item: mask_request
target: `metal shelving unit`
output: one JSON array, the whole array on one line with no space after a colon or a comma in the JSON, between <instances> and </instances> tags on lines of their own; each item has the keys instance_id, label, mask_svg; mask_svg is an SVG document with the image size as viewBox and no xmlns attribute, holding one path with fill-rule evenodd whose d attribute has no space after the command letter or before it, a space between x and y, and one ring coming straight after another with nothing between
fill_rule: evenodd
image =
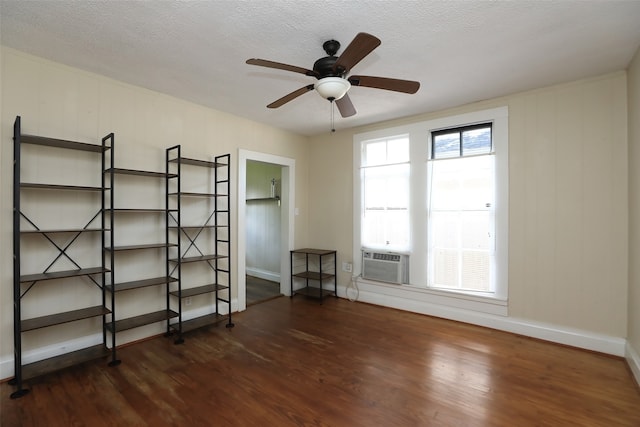
<instances>
[{"instance_id":1,"label":"metal shelving unit","mask_svg":"<svg viewBox=\"0 0 640 427\"><path fill-rule=\"evenodd\" d=\"M101 175L101 186L72 185L34 182L22 182L22 166L34 165L23 159L22 146L26 144L65 150L95 153L96 172L100 171L100 160L104 168L105 154L112 148L103 141L102 145L24 134L21 129L21 117L17 116L14 123L13 218L13 250L14 346L15 375L11 382L17 390L11 394L11 398L18 398L30 392L23 382L27 380L80 363L108 355L105 329L106 317L110 312L105 303L105 275L108 271L102 257L101 266L82 267L83 260L74 259L70 253L72 246L79 245L78 238L88 233L99 233L105 231L104 207L105 193L109 191ZM72 322L80 321L101 316L103 343L27 364L23 364L22 335L32 331ZM91 305L30 318L23 318L23 305L32 303L47 304L40 297L28 298L28 293L46 281L48 287L54 287L64 293L63 284L83 278L98 289ZM45 193L57 195L58 208L67 195L77 198L90 209L95 208L95 212L83 226L68 228L42 228L26 212L22 203L36 198L41 203L47 203ZM22 240L26 238L36 238L40 236L53 247L57 254L43 270L37 273L24 274L23 264L37 256L22 250ZM50 218L55 218L56 205L46 208ZM102 203L91 201L91 195L102 194ZM87 254L93 249L98 259L100 252L99 246L85 250ZM59 270L62 263L73 265L73 269ZM34 160L39 153L32 153L27 160ZM60 243L60 236L66 239L64 244Z\"/></svg>"},{"instance_id":2,"label":"metal shelving unit","mask_svg":"<svg viewBox=\"0 0 640 427\"><path fill-rule=\"evenodd\" d=\"M326 296L333 295L337 297L337 283L336 279L337 267L337 254L335 250L330 250L305 248L290 251L291 277L291 297L297 294L320 299L320 304ZM333 282L330 288L325 287L326 282ZM303 286L297 287L301 281Z\"/></svg>"},{"instance_id":3,"label":"metal shelving unit","mask_svg":"<svg viewBox=\"0 0 640 427\"><path fill-rule=\"evenodd\" d=\"M159 322L166 322L166 335L170 334L169 320L176 317L178 313L169 309L169 285L178 280L168 274L162 276L148 277L131 281L121 281L118 274L118 257L126 254L130 256L144 256L145 252L159 251L164 252L175 245L166 240L162 242L127 244L116 244L115 231L118 223L125 222L128 216L133 215L135 219L141 216L154 220L168 214L167 206L160 208L135 207L131 208L117 207L115 202L116 184L124 186L126 191L127 182L119 182L127 177L137 177L148 178L156 182L175 177L162 172L120 168L114 167L114 158L113 135L110 139L111 148L111 159L110 164L104 171L111 187L110 197L105 210L109 217L110 227L105 238L104 253L110 267L110 277L104 289L110 293L109 305L111 310L110 320L106 324L106 329L111 335L111 366L117 365L121 362L117 357L116 335L120 332ZM126 300L135 301L137 297L136 293L142 289L155 286L164 286L164 292L166 296L166 308L127 317L118 317L116 310L118 305ZM165 265L163 260L158 266Z\"/></svg>"},{"instance_id":4,"label":"metal shelving unit","mask_svg":"<svg viewBox=\"0 0 640 427\"><path fill-rule=\"evenodd\" d=\"M227 329L234 326L231 319L231 309L230 286L231 282L230 225L230 155L217 156L213 162L182 157L180 144L166 149L166 164L167 188L166 204L172 208L167 210L167 242L174 242L173 247L167 247L167 275L178 278L172 285L170 305L177 307L177 316L171 327L177 334L176 343L184 343L183 334L191 330L225 321ZM212 181L209 173L209 179L194 186L201 189L203 184L208 187L209 191L185 191L184 172L183 167L192 167L214 171ZM186 320L184 314L185 299L194 297L205 298L210 295L213 312ZM210 278L206 284L188 284L182 271L190 264L202 264L206 264L210 271ZM183 212L198 208L190 204L189 200L212 201L213 205L206 203L207 210L202 217L207 219L198 224L182 224ZM225 304L226 314L221 313L221 304Z\"/></svg>"}]
</instances>

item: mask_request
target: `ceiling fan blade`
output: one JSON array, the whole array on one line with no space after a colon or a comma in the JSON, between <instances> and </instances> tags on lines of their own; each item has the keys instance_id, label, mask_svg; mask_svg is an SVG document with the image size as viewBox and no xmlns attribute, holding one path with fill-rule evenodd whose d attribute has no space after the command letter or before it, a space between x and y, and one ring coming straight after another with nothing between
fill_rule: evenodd
<instances>
[{"instance_id":1,"label":"ceiling fan blade","mask_svg":"<svg viewBox=\"0 0 640 427\"><path fill-rule=\"evenodd\" d=\"M277 69L299 73L304 74L310 76L317 77L317 73L315 71L300 67L290 65L262 59L253 58L247 60L246 63L250 65L254 65Z\"/></svg>"},{"instance_id":2,"label":"ceiling fan blade","mask_svg":"<svg viewBox=\"0 0 640 427\"><path fill-rule=\"evenodd\" d=\"M381 44L381 40L376 37L367 33L361 32L356 35L356 36L339 57L333 66L333 71L344 73L349 71L354 66Z\"/></svg>"},{"instance_id":3,"label":"ceiling fan blade","mask_svg":"<svg viewBox=\"0 0 640 427\"><path fill-rule=\"evenodd\" d=\"M337 107L340 113L343 118L350 117L356 114L356 111L347 93L343 97L335 101Z\"/></svg>"},{"instance_id":4,"label":"ceiling fan blade","mask_svg":"<svg viewBox=\"0 0 640 427\"><path fill-rule=\"evenodd\" d=\"M310 84L290 93L266 106L269 108L277 108L294 99L314 89L314 85Z\"/></svg>"},{"instance_id":5,"label":"ceiling fan blade","mask_svg":"<svg viewBox=\"0 0 640 427\"><path fill-rule=\"evenodd\" d=\"M381 89L412 94L416 93L420 87L420 83L416 81L402 80L382 77L364 76L359 76L355 75L348 78L349 82L354 86L360 86Z\"/></svg>"}]
</instances>

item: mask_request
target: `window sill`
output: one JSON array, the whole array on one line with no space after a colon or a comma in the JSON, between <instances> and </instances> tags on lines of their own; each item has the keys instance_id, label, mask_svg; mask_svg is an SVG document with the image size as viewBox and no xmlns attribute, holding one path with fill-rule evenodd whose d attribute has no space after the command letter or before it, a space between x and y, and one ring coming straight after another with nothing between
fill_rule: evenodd
<instances>
[{"instance_id":1,"label":"window sill","mask_svg":"<svg viewBox=\"0 0 640 427\"><path fill-rule=\"evenodd\" d=\"M464 293L459 291L427 288L413 285L399 285L373 281L357 277L353 280L355 280L361 292L383 295L396 298L402 304L402 300L406 300L406 306L423 305L426 309L430 306L445 307L449 307L462 310L469 310L493 315L508 316L508 300L504 298L493 297Z\"/></svg>"}]
</instances>

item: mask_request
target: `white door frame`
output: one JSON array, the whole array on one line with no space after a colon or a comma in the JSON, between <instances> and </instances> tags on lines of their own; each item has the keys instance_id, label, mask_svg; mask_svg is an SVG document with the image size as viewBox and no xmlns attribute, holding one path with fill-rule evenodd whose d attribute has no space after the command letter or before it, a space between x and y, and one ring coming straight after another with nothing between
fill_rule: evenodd
<instances>
[{"instance_id":1,"label":"white door frame","mask_svg":"<svg viewBox=\"0 0 640 427\"><path fill-rule=\"evenodd\" d=\"M293 248L294 236L295 160L293 159L269 154L239 149L238 159L237 220L237 235L236 274L238 286L237 303L237 311L244 311L246 307L246 193L246 177L247 161L258 161L282 166L281 199L280 274L280 292L285 295L290 295L290 252Z\"/></svg>"}]
</instances>

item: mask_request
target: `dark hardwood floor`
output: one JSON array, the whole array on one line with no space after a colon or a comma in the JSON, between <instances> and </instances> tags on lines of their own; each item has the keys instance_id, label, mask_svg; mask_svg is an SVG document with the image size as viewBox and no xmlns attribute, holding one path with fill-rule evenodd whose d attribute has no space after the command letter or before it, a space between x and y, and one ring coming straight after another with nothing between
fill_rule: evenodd
<instances>
[{"instance_id":1,"label":"dark hardwood floor","mask_svg":"<svg viewBox=\"0 0 640 427\"><path fill-rule=\"evenodd\" d=\"M108 367L103 359L46 376L31 383L31 393L17 400L8 399L13 388L6 382L0 385L0 425L5 426L315 426L514 426L640 426L640 391L623 359L535 340L493 330L335 298L327 298L321 306L313 300L300 296L271 299L234 316L235 328L227 329L221 325L187 334L183 345L174 345L171 339L158 337L120 349L121 366Z\"/></svg>"},{"instance_id":2,"label":"dark hardwood floor","mask_svg":"<svg viewBox=\"0 0 640 427\"><path fill-rule=\"evenodd\" d=\"M280 292L280 283L263 279L253 276L246 275L246 302L247 306L263 302L282 295Z\"/></svg>"}]
</instances>

